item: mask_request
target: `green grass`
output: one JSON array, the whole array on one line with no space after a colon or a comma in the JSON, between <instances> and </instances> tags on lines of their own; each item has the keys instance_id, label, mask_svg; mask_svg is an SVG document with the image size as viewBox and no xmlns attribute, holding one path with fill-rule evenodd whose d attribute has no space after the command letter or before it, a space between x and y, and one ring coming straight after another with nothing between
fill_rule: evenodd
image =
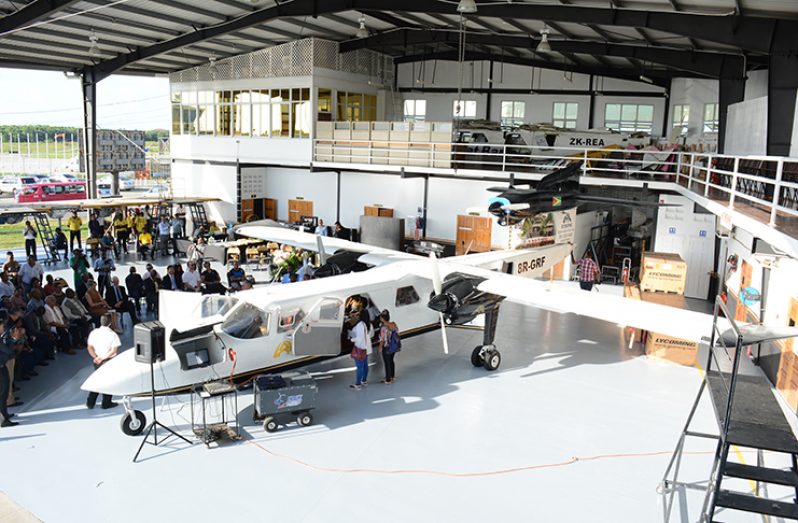
<instances>
[{"instance_id":1,"label":"green grass","mask_svg":"<svg viewBox=\"0 0 798 523\"><path fill-rule=\"evenodd\" d=\"M46 144L43 142L30 142L30 156L36 158L68 158L72 156L72 148L74 143L74 148L75 154L79 154L79 144L76 142L66 142L66 152L63 151L64 143L59 140L57 147L57 155L55 149L56 145L53 141ZM11 153L20 154L28 156L28 144L24 142L18 144L16 140L12 143L6 141L7 136L3 136L4 140L2 146L2 153L6 154Z\"/></svg>"},{"instance_id":2,"label":"green grass","mask_svg":"<svg viewBox=\"0 0 798 523\"><path fill-rule=\"evenodd\" d=\"M24 220L21 223L13 224L0 225L0 255L4 255L5 251L19 249L24 249L24 243L23 232L25 227ZM83 242L89 236L87 225L84 225L81 234ZM53 230L58 226L57 220L51 220L50 224ZM62 229L69 239L69 233L64 222ZM41 241L37 237L37 247L41 254Z\"/></svg>"}]
</instances>

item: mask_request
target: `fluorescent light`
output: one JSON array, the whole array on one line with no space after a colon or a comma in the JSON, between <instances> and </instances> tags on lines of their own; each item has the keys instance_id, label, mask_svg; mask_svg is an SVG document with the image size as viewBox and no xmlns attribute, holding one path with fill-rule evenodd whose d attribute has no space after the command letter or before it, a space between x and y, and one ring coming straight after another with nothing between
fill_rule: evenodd
<instances>
[{"instance_id":1,"label":"fluorescent light","mask_svg":"<svg viewBox=\"0 0 798 523\"><path fill-rule=\"evenodd\" d=\"M355 36L361 39L366 38L370 35L365 25L365 16L361 15L359 19L359 27L356 32Z\"/></svg>"},{"instance_id":2,"label":"fluorescent light","mask_svg":"<svg viewBox=\"0 0 798 523\"><path fill-rule=\"evenodd\" d=\"M457 7L457 12L463 14L472 14L477 12L477 6L475 0L460 0Z\"/></svg>"},{"instance_id":3,"label":"fluorescent light","mask_svg":"<svg viewBox=\"0 0 798 523\"><path fill-rule=\"evenodd\" d=\"M102 53L97 42L99 39L94 30L92 29L89 36L90 46L88 51L89 55L93 58L100 58Z\"/></svg>"},{"instance_id":4,"label":"fluorescent light","mask_svg":"<svg viewBox=\"0 0 798 523\"><path fill-rule=\"evenodd\" d=\"M644 82L651 84L655 83L654 82L653 79L650 78L644 75L640 75L639 79Z\"/></svg>"}]
</instances>

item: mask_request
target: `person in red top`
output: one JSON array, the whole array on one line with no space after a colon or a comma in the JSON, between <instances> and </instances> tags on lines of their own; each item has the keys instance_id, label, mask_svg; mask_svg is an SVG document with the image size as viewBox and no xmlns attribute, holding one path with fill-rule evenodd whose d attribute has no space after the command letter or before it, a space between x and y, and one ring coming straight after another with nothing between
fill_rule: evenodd
<instances>
[{"instance_id":1,"label":"person in red top","mask_svg":"<svg viewBox=\"0 0 798 523\"><path fill-rule=\"evenodd\" d=\"M582 290L591 291L594 284L598 282L599 272L598 264L593 259L592 254L589 250L582 259L580 259L578 263L580 286Z\"/></svg>"}]
</instances>

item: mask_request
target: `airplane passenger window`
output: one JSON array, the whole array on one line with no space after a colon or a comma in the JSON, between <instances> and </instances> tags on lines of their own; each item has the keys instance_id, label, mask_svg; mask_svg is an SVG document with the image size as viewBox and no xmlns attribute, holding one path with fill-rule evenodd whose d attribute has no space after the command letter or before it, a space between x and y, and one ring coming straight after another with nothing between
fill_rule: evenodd
<instances>
[{"instance_id":1,"label":"airplane passenger window","mask_svg":"<svg viewBox=\"0 0 798 523\"><path fill-rule=\"evenodd\" d=\"M290 331L300 324L305 315L301 309L294 309L281 313L278 328L278 332L283 332Z\"/></svg>"},{"instance_id":2,"label":"airplane passenger window","mask_svg":"<svg viewBox=\"0 0 798 523\"><path fill-rule=\"evenodd\" d=\"M395 305L397 307L409 305L417 303L420 299L419 295L413 286L405 286L397 289Z\"/></svg>"},{"instance_id":3,"label":"airplane passenger window","mask_svg":"<svg viewBox=\"0 0 798 523\"><path fill-rule=\"evenodd\" d=\"M238 302L238 299L230 296L212 295L204 297L200 305L199 312L201 318L205 318L216 315L223 315L230 311Z\"/></svg>"},{"instance_id":4,"label":"airplane passenger window","mask_svg":"<svg viewBox=\"0 0 798 523\"><path fill-rule=\"evenodd\" d=\"M269 314L253 305L246 303L237 309L223 322L221 327L223 332L235 338L242 339L252 339L262 337L268 335L269 321Z\"/></svg>"},{"instance_id":5,"label":"airplane passenger window","mask_svg":"<svg viewBox=\"0 0 798 523\"><path fill-rule=\"evenodd\" d=\"M339 313L341 305L341 300L331 300L333 299L325 301L320 307L319 312L319 321L334 321L339 319Z\"/></svg>"}]
</instances>

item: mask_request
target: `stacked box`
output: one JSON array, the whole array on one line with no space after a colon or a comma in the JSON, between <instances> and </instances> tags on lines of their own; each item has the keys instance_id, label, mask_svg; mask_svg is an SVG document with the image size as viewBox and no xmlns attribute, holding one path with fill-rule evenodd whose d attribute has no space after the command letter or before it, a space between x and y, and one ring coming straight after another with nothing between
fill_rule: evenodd
<instances>
[{"instance_id":1,"label":"stacked box","mask_svg":"<svg viewBox=\"0 0 798 523\"><path fill-rule=\"evenodd\" d=\"M687 271L687 264L678 254L670 253L661 253L647 252L642 255L640 275L640 287L643 292L657 292L672 293L680 295L684 294Z\"/></svg>"}]
</instances>

